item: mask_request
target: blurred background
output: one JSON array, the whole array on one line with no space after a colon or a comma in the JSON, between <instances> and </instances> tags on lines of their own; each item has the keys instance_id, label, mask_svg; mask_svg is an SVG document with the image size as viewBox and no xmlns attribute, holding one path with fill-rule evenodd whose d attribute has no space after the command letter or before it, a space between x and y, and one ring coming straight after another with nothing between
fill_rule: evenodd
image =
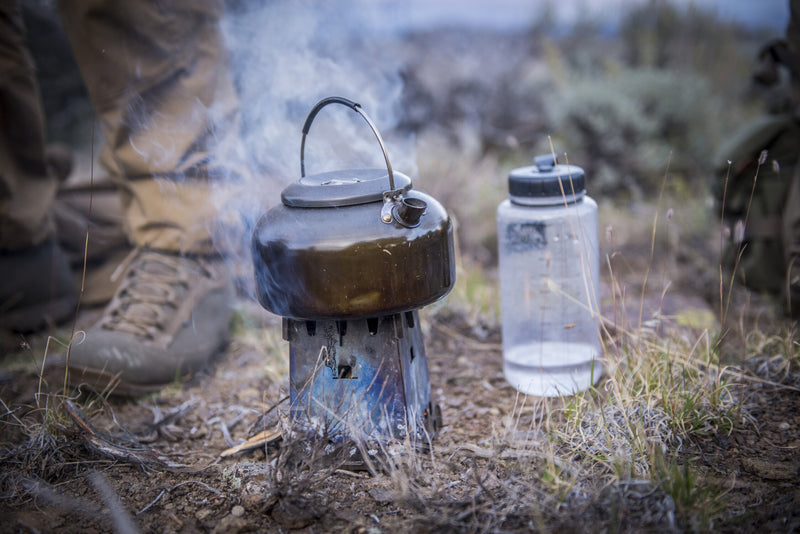
<instances>
[{"instance_id":1,"label":"blurred background","mask_svg":"<svg viewBox=\"0 0 800 534\"><path fill-rule=\"evenodd\" d=\"M710 191L727 161L717 153L724 140L762 114L791 105L788 81L766 89L751 82L760 47L784 35L789 16L788 0L567 0L534 2L518 0L378 0L367 2L258 1L227 0L223 23L242 106L242 141L254 169L252 186L239 211L248 224L279 198L280 188L299 177L300 130L306 114L318 99L336 94L360 102L384 135L394 168L414 178L416 188L430 192L452 210L459 222L459 244L466 260L490 271L496 263L494 209L506 195L506 180L510 169L531 164L534 155L551 152L586 170L588 191L601 205L601 229L613 229L615 246L624 246L626 232L650 235L651 214L642 219L636 207L652 205L664 190L675 217L665 247L692 240L704 251L710 222L717 220ZM23 1L30 43L38 68L51 141L66 143L76 152L76 174L88 174L88 150L93 134L92 111L51 0ZM315 123L306 154L311 172L343 167L382 166L382 157L367 128L345 110L326 110ZM338 118L327 126L323 114Z\"/></svg>"}]
</instances>

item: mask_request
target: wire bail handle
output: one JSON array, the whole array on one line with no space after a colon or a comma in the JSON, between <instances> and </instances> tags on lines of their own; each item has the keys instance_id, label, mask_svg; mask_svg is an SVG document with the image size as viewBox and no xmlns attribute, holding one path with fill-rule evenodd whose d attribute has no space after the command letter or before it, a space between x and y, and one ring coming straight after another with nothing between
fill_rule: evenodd
<instances>
[{"instance_id":1,"label":"wire bail handle","mask_svg":"<svg viewBox=\"0 0 800 534\"><path fill-rule=\"evenodd\" d=\"M300 154L301 158L301 177L305 176L304 154L306 138L314 119L321 109L329 104L336 103L344 105L348 107L362 116L369 126L374 134L381 148L385 161L388 173L390 189L391 193L395 191L393 172L384 143L380 134L372 121L362 109L360 104L342 97L333 96L320 100L312 109L309 113L302 129L302 137Z\"/></svg>"},{"instance_id":2,"label":"wire bail handle","mask_svg":"<svg viewBox=\"0 0 800 534\"><path fill-rule=\"evenodd\" d=\"M373 132L381 148L387 167L389 182L389 190L382 192L383 202L380 215L381 221L386 224L390 224L394 221L407 228L419 226L421 217L426 213L427 205L425 201L417 198L404 198L403 191L395 188L393 172L385 146L381 136L374 124L364 111L359 104L348 99L334 96L326 98L318 102L309 113L302 130L301 154L301 177L305 177L305 170L304 155L306 138L315 117L323 107L333 103L345 105L362 116Z\"/></svg>"}]
</instances>

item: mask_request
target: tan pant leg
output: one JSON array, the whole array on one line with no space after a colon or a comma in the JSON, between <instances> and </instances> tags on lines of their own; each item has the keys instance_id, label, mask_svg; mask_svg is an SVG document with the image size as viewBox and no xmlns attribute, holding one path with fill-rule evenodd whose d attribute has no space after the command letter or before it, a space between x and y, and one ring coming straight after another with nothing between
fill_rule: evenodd
<instances>
[{"instance_id":1,"label":"tan pant leg","mask_svg":"<svg viewBox=\"0 0 800 534\"><path fill-rule=\"evenodd\" d=\"M33 62L26 44L25 32L20 10L16 2L3 2L0 6L0 249L8 250L25 248L39 243L53 233L51 209L57 187L57 180L48 173L45 163L45 131L42 105Z\"/></svg>"},{"instance_id":2,"label":"tan pant leg","mask_svg":"<svg viewBox=\"0 0 800 534\"><path fill-rule=\"evenodd\" d=\"M156 0L63 0L58 3L65 29L97 114L105 143L100 161L115 178L123 182L123 204L127 232L134 244L163 250L202 253L212 252L210 231L216 212L210 192L218 183L238 178L243 171L236 157L236 134L238 130L238 105L218 24L222 9L222 0L188 0L164 2Z\"/></svg>"}]
</instances>

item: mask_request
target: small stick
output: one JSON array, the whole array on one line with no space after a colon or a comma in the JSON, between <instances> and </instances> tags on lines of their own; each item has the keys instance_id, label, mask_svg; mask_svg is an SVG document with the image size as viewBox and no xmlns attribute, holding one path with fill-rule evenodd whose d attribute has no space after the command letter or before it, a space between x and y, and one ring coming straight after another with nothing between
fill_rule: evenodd
<instances>
[{"instance_id":1,"label":"small stick","mask_svg":"<svg viewBox=\"0 0 800 534\"><path fill-rule=\"evenodd\" d=\"M222 452L219 457L225 458L241 452L252 450L261 447L265 446L280 439L282 434L280 429L278 427L266 430L260 432L243 442Z\"/></svg>"}]
</instances>

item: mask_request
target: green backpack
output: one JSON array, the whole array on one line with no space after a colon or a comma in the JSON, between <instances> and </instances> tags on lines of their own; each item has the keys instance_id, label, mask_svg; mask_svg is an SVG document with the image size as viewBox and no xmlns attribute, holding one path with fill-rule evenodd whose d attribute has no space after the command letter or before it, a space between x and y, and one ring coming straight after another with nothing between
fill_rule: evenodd
<instances>
[{"instance_id":1,"label":"green backpack","mask_svg":"<svg viewBox=\"0 0 800 534\"><path fill-rule=\"evenodd\" d=\"M715 197L722 209L726 240L723 252L723 265L745 285L755 290L782 295L794 316L800 312L800 121L796 115L784 114L767 116L746 127L721 148L718 160L726 163L717 173L715 184Z\"/></svg>"}]
</instances>

